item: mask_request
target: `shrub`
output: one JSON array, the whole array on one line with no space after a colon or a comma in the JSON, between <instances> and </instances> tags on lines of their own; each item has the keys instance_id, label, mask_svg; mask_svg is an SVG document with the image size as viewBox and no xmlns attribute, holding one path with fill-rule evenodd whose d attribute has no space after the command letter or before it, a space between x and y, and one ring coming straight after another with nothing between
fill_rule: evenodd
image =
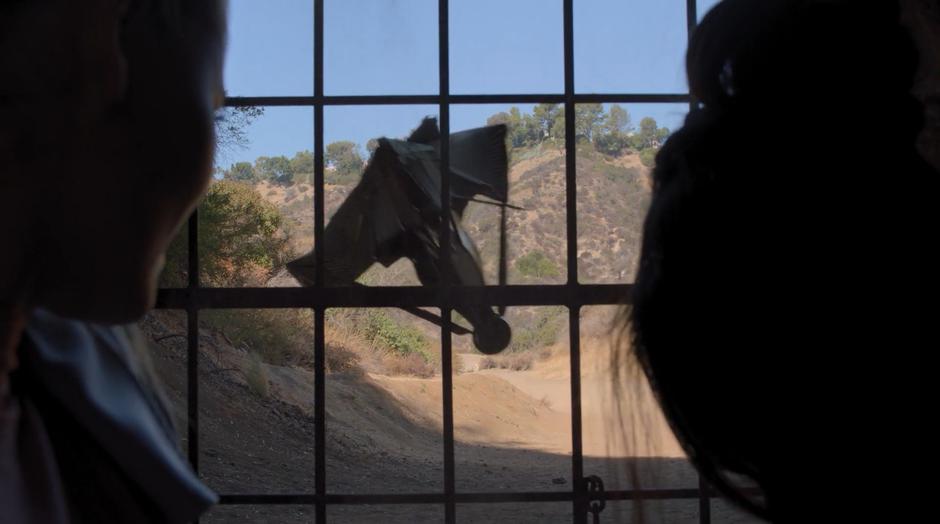
<instances>
[{"instance_id":1,"label":"shrub","mask_svg":"<svg viewBox=\"0 0 940 524\"><path fill-rule=\"evenodd\" d=\"M520 352L548 347L556 342L563 324L562 319L565 308L561 306L542 308L539 315L529 327L517 330L513 333L513 337L508 350L514 352Z\"/></svg>"},{"instance_id":2,"label":"shrub","mask_svg":"<svg viewBox=\"0 0 940 524\"><path fill-rule=\"evenodd\" d=\"M212 183L205 198L199 208L199 233L201 277L202 283L214 286L229 286L260 285L274 267L283 263L288 254L286 248L288 241L282 229L282 217L276 206L267 201L251 186L238 182L223 180ZM179 285L179 275L185 274L188 263L185 236L181 235L174 240L167 253L166 273L168 281L161 281L162 285Z\"/></svg>"},{"instance_id":3,"label":"shrub","mask_svg":"<svg viewBox=\"0 0 940 524\"><path fill-rule=\"evenodd\" d=\"M365 335L367 339L375 345L384 347L401 356L416 354L420 356L427 362L433 361L433 356L430 350L430 344L423 334L414 327L400 324L394 320L384 311L369 311L366 321Z\"/></svg>"},{"instance_id":4,"label":"shrub","mask_svg":"<svg viewBox=\"0 0 940 524\"><path fill-rule=\"evenodd\" d=\"M341 373L348 374L353 373L357 374L361 372L360 361L361 360L359 355L345 346L332 344L334 345L328 345L325 349L325 370L329 373Z\"/></svg>"},{"instance_id":5,"label":"shrub","mask_svg":"<svg viewBox=\"0 0 940 524\"><path fill-rule=\"evenodd\" d=\"M206 310L202 317L205 326L221 331L237 347L244 348L256 355L263 361L273 365L286 366L294 365L307 368L313 368L312 335L313 318L311 310L301 309L261 309L257 310Z\"/></svg>"},{"instance_id":6,"label":"shrub","mask_svg":"<svg viewBox=\"0 0 940 524\"><path fill-rule=\"evenodd\" d=\"M526 371L533 368L535 361L535 355L529 352L524 353L517 353L505 354L493 357L489 356L481 359L479 366L479 370L494 369L506 369L516 371Z\"/></svg>"},{"instance_id":7,"label":"shrub","mask_svg":"<svg viewBox=\"0 0 940 524\"><path fill-rule=\"evenodd\" d=\"M621 132L614 131L609 133L597 134L594 138L594 146L597 151L607 155L614 156L618 155L629 146L629 140L627 136Z\"/></svg>"},{"instance_id":8,"label":"shrub","mask_svg":"<svg viewBox=\"0 0 940 524\"><path fill-rule=\"evenodd\" d=\"M386 358L384 364L386 372L391 375L408 375L423 378L429 378L434 376L436 371L435 366L430 363L421 355L417 353L411 353L406 355L393 354Z\"/></svg>"},{"instance_id":9,"label":"shrub","mask_svg":"<svg viewBox=\"0 0 940 524\"><path fill-rule=\"evenodd\" d=\"M658 150L654 148L648 148L640 151L639 156L642 164L647 167L655 167L655 158Z\"/></svg>"},{"instance_id":10,"label":"shrub","mask_svg":"<svg viewBox=\"0 0 940 524\"><path fill-rule=\"evenodd\" d=\"M559 272L557 267L545 254L540 251L532 251L521 257L516 260L515 266L519 273L526 277L536 278L551 277L558 276Z\"/></svg>"}]
</instances>

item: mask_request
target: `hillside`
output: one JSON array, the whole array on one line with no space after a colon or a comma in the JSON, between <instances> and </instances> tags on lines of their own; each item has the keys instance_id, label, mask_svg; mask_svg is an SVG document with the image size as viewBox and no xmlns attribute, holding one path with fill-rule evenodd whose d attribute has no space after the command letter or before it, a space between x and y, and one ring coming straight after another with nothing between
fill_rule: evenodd
<instances>
[{"instance_id":1,"label":"hillside","mask_svg":"<svg viewBox=\"0 0 940 524\"><path fill-rule=\"evenodd\" d=\"M200 329L199 400L200 474L210 487L224 494L289 494L313 492L314 374L302 368L263 364L267 391L261 395L250 386L250 353L233 345L216 329ZM491 370L462 373L454 379L455 466L458 491L550 491L570 489L570 410L567 394L568 375L564 353L557 353L527 372ZM326 470L329 493L428 493L442 490L441 377L412 378L370 373L328 373L326 377ZM640 414L647 426L641 447L625 446L609 394L611 378L604 365L609 342L597 337L585 343L584 396L585 472L603 476L608 489L623 489L634 485L628 466L635 464L639 482L646 488L694 488L698 481L648 396L623 396L624 405ZM141 324L153 341L153 359L181 428L185 427L186 400L185 345L185 315L173 312L154 312ZM571 504L540 503L460 506L460 522L485 522L495 518L519 523L571 522ZM345 522L440 522L440 506L395 506L331 507L330 516ZM211 511L203 522L310 522L312 507L222 506ZM649 522L696 522L696 501L649 501L644 507ZM712 515L715 522L752 522L718 505ZM612 504L602 520L623 521L631 512L630 506Z\"/></svg>"},{"instance_id":2,"label":"hillside","mask_svg":"<svg viewBox=\"0 0 940 524\"><path fill-rule=\"evenodd\" d=\"M577 155L579 280L583 283L625 283L631 281L636 268L642 222L650 193L650 170L642 164L638 154L629 150L619 155L603 155L586 143L580 147ZM566 233L565 184L565 157L562 149L544 143L511 150L510 202L524 210L509 210L507 221L508 284L560 284L565 282ZM295 255L308 251L313 246L313 190L308 184L282 185L264 181L254 185L254 190L280 210L291 248ZM463 224L480 251L485 277L489 284L497 283L499 236L499 210L493 206L471 202L465 212ZM522 346L515 344L511 349L535 349L530 339L535 338L550 344L568 328L563 308L509 308L507 318ZM371 285L420 285L409 260L402 259L388 269L377 263L362 279ZM325 189L327 216L331 216L356 184L354 177L343 184L329 184ZM425 331L433 338L436 328L407 315L393 313L397 321ZM282 270L276 270L268 286L298 285ZM531 271L521 263L536 256L543 259L539 272ZM454 346L463 351L472 351L468 337L456 337Z\"/></svg>"}]
</instances>

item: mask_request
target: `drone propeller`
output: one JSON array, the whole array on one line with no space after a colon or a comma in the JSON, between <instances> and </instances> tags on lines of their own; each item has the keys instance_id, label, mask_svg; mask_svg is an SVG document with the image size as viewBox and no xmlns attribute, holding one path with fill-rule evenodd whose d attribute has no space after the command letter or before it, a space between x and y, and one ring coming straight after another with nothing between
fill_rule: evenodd
<instances>
[{"instance_id":1,"label":"drone propeller","mask_svg":"<svg viewBox=\"0 0 940 524\"><path fill-rule=\"evenodd\" d=\"M408 307L402 306L401 309L415 316L440 327L443 326L443 318L440 316L418 308ZM472 335L473 331L455 322L451 321L451 333L458 335Z\"/></svg>"},{"instance_id":2,"label":"drone propeller","mask_svg":"<svg viewBox=\"0 0 940 524\"><path fill-rule=\"evenodd\" d=\"M489 205L512 209L515 210L524 211L527 209L525 208L513 205L503 202L497 202L486 200L474 198L469 198L468 201Z\"/></svg>"}]
</instances>

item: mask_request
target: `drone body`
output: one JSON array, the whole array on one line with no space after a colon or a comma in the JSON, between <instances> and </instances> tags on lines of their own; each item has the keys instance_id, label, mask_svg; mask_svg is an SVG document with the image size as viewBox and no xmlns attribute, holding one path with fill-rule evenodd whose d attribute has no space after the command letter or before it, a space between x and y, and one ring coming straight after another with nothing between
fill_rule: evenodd
<instances>
[{"instance_id":1,"label":"drone body","mask_svg":"<svg viewBox=\"0 0 940 524\"><path fill-rule=\"evenodd\" d=\"M349 286L376 262L388 266L403 257L410 258L423 285L440 285L444 262L440 256L440 238L442 210L441 189L440 134L435 120L427 117L407 140L381 139L358 184L333 216L324 233L324 281L327 286ZM448 221L452 240L448 262L455 285L485 286L477 248L460 224L467 203L479 195L487 196L503 208L502 247L505 239L505 210L508 193L508 158L505 144L506 126L498 125L464 131L450 135L450 216ZM455 309L472 324L474 345L482 352L489 354L501 352L510 343L511 331L506 321L489 306L462 306ZM287 264L288 271L304 286L314 285L314 252ZM407 310L427 320L439 322L433 315L416 309ZM502 249L500 279L505 281L505 249ZM468 331L455 327L454 332L460 334Z\"/></svg>"}]
</instances>

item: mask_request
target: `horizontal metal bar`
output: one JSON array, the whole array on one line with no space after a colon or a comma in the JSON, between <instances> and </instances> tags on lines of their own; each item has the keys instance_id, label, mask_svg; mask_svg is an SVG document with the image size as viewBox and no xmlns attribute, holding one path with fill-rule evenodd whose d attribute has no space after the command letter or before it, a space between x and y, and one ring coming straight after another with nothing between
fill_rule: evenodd
<instances>
[{"instance_id":1,"label":"horizontal metal bar","mask_svg":"<svg viewBox=\"0 0 940 524\"><path fill-rule=\"evenodd\" d=\"M465 95L376 95L354 96L281 96L259 97L227 97L225 105L231 107L260 106L313 106L317 105L334 106L361 105L428 105L451 104L513 104L562 103L566 100L564 94L502 94L482 95L469 94ZM691 97L687 94L670 94L624 93L596 94L576 94L573 98L576 103L690 103Z\"/></svg>"},{"instance_id":2,"label":"horizontal metal bar","mask_svg":"<svg viewBox=\"0 0 940 524\"><path fill-rule=\"evenodd\" d=\"M438 288L427 286L377 287L275 288L229 288L161 289L158 293L156 308L161 309L182 309L193 306L199 309L354 307L444 307L453 308L463 305L485 305L526 306L563 305L571 307L587 305L612 305L629 303L632 284L594 284L569 286L559 285L538 285L463 287L452 288L454 293L442 296Z\"/></svg>"},{"instance_id":3,"label":"horizontal metal bar","mask_svg":"<svg viewBox=\"0 0 940 524\"><path fill-rule=\"evenodd\" d=\"M310 96L259 96L255 97L226 97L224 105L228 107L272 106L315 106L316 97Z\"/></svg>"},{"instance_id":4,"label":"horizontal metal bar","mask_svg":"<svg viewBox=\"0 0 940 524\"><path fill-rule=\"evenodd\" d=\"M220 496L220 503L229 505L264 504L314 504L319 502L338 505L419 504L445 503L449 497L443 493L427 493L423 494L327 494L321 497L311 494L260 495L240 494L225 494ZM574 493L569 491L557 492L524 492L456 493L451 496L456 503L499 503L522 502L534 503L539 502L558 502L573 501ZM614 490L604 492L604 500L673 500L698 499L701 493L697 488L684 489ZM713 491L707 495L711 498L719 498L718 494ZM591 501L599 499L588 494Z\"/></svg>"},{"instance_id":5,"label":"horizontal metal bar","mask_svg":"<svg viewBox=\"0 0 940 524\"><path fill-rule=\"evenodd\" d=\"M623 93L613 93L609 94L574 94L573 98L575 103L611 102L630 103L663 103L688 102L690 98L688 94L663 94ZM562 94L555 95L545 94L500 94L498 95L451 95L448 101L452 104L485 104L508 103L565 103L566 97Z\"/></svg>"},{"instance_id":6,"label":"horizontal metal bar","mask_svg":"<svg viewBox=\"0 0 940 524\"><path fill-rule=\"evenodd\" d=\"M576 104L583 103L689 103L691 99L690 94L612 94L577 94L573 97Z\"/></svg>"}]
</instances>

